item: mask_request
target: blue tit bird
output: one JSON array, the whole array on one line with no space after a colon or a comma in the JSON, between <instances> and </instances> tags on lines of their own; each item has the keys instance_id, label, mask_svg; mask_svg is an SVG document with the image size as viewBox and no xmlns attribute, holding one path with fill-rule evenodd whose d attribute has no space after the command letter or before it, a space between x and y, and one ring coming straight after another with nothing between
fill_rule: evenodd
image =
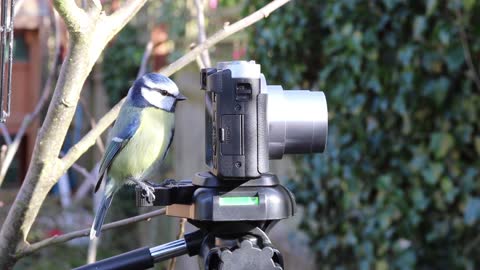
<instances>
[{"instance_id":1,"label":"blue tit bird","mask_svg":"<svg viewBox=\"0 0 480 270\"><path fill-rule=\"evenodd\" d=\"M136 80L130 89L111 132L111 138L101 161L99 172L99 178L95 188L95 193L99 188L103 178L107 179L103 198L99 206L90 231L90 240L99 236L106 214L114 195L123 184L136 184L142 187L151 202L155 199L153 188L143 182L158 175L158 171L171 145L174 134L174 114L177 101L186 99L179 91L175 83L163 75L155 73L149 73Z\"/></svg>"}]
</instances>

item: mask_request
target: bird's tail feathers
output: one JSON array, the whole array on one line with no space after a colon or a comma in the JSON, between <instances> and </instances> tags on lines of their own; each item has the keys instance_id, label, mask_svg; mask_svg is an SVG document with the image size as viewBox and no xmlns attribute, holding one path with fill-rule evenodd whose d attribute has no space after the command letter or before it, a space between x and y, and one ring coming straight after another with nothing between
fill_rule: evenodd
<instances>
[{"instance_id":1,"label":"bird's tail feathers","mask_svg":"<svg viewBox=\"0 0 480 270\"><path fill-rule=\"evenodd\" d=\"M107 212L111 204L113 198L114 192L109 192L104 195L104 196L101 203L98 208L91 228L90 233L90 239L92 240L100 235L102 226L104 222Z\"/></svg>"}]
</instances>

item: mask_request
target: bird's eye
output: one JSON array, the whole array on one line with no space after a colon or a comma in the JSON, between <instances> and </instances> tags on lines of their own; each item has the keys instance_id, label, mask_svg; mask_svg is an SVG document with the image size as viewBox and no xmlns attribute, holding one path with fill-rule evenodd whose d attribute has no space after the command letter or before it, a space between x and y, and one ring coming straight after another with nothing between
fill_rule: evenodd
<instances>
[{"instance_id":1,"label":"bird's eye","mask_svg":"<svg viewBox=\"0 0 480 270\"><path fill-rule=\"evenodd\" d=\"M161 95L166 96L168 93L168 91L164 90L160 90Z\"/></svg>"}]
</instances>

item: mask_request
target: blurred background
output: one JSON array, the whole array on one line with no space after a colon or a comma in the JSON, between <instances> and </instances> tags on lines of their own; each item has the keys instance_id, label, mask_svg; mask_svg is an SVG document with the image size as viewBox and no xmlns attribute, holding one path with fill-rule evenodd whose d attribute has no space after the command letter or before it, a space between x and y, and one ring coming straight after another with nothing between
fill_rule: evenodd
<instances>
[{"instance_id":1,"label":"blurred background","mask_svg":"<svg viewBox=\"0 0 480 270\"><path fill-rule=\"evenodd\" d=\"M294 193L299 207L295 218L280 222L269 235L285 257L287 269L478 269L480 265L480 18L480 2L475 0L425 1L391 0L368 0L305 1L294 0L251 27L225 40L210 50L212 62L245 59L257 60L269 84L281 84L286 89L311 89L325 91L329 109L329 133L326 153L315 155L292 156L272 163L271 168ZM136 76L147 44L151 44L151 56L148 61L148 70L156 70L180 57L198 40L197 13L194 0L179 1L148 1L136 17L109 45L87 81L65 145L65 151L83 136L99 118L123 97ZM51 66L46 65L53 56L62 59L67 44L65 34L61 35L61 50L59 55L52 53L56 41L50 3L44 0L24 0L15 20L15 43L12 116L7 123L9 135L15 136L26 113L34 109ZM99 143L78 162L77 167L62 178L45 203L30 235L32 241L91 226L95 201L91 188L96 164L101 157L104 141ZM195 172L204 171L204 115L203 92L199 90L199 67L192 63L172 77L189 100L178 107L174 145L164 168L163 178L190 179ZM158 217L149 221L106 232L102 236L97 255L99 259L146 245L156 245L173 240L178 232L178 218ZM19 261L15 269L68 269L86 262L88 239L80 238L61 245L49 247ZM30 125L0 188L0 223L4 218L25 174L38 127L42 117ZM226 22L235 22L268 2L259 0L205 0L204 5L207 36L222 28ZM124 188L115 201L106 222L129 217L153 209L136 209L131 189ZM196 269L196 259L183 257L177 262L176 269ZM118 8L120 0L108 0L103 5L112 10ZM8 144L8 136L3 135L3 143ZM166 263L156 269L167 269Z\"/></svg>"}]
</instances>

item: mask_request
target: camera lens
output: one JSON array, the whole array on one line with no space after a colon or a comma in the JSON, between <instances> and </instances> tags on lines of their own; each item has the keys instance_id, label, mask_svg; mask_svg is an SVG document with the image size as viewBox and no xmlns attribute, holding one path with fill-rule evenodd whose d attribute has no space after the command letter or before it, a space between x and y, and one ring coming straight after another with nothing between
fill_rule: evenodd
<instances>
[{"instance_id":1,"label":"camera lens","mask_svg":"<svg viewBox=\"0 0 480 270\"><path fill-rule=\"evenodd\" d=\"M326 99L324 93L320 91L298 90L288 90L284 91L281 86L267 86L268 91L267 118L269 129L269 159L281 159L284 154L299 154L323 152L326 146L328 127L328 115Z\"/></svg>"}]
</instances>

